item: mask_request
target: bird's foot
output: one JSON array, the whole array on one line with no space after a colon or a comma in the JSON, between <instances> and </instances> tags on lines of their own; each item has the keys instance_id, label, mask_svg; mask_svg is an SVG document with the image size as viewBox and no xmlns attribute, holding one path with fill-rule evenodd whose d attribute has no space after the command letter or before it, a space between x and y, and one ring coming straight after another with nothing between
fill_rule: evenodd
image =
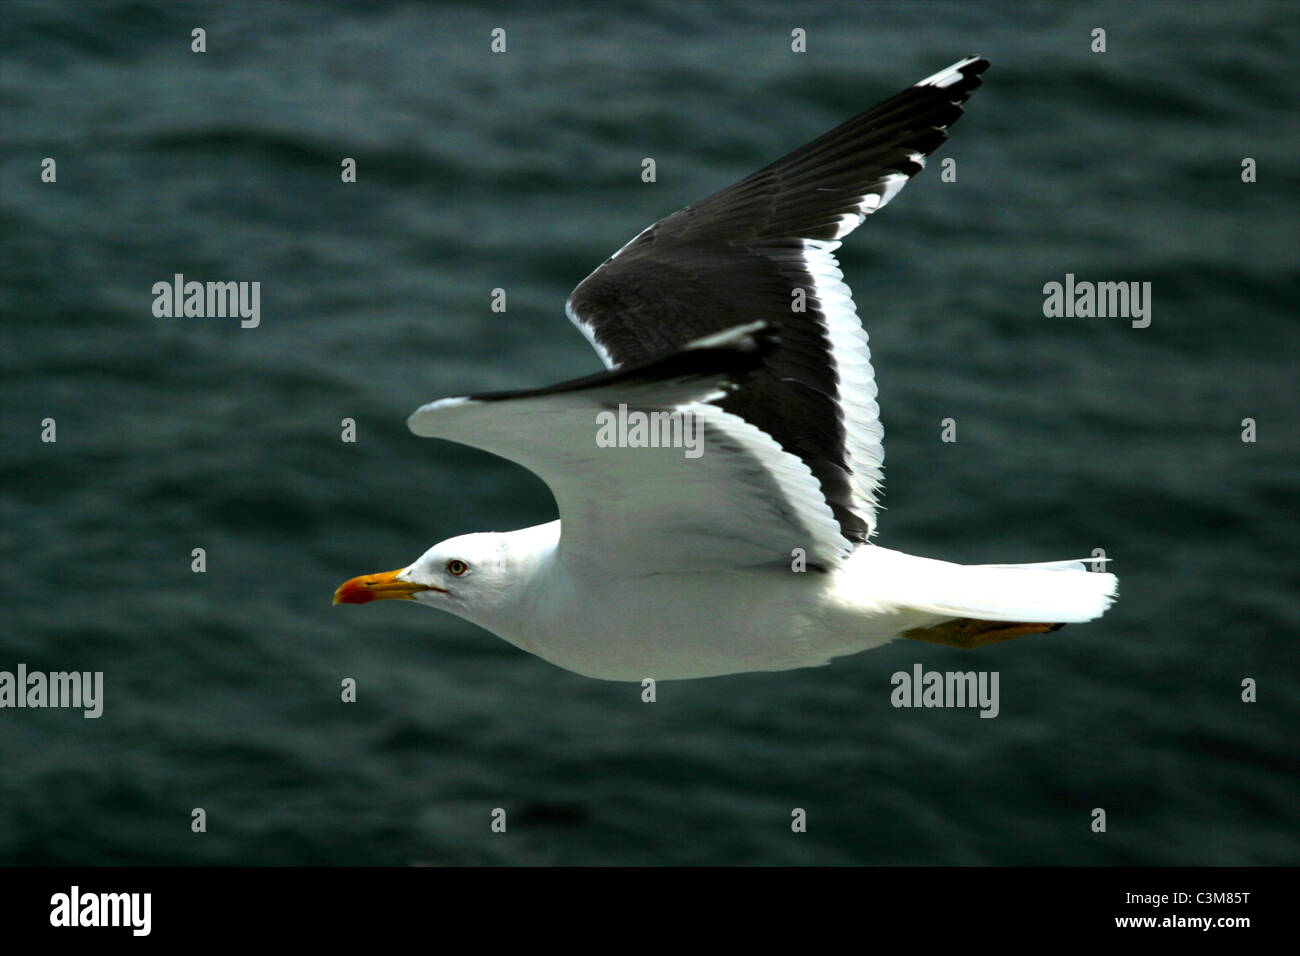
<instances>
[{"instance_id":1,"label":"bird's foot","mask_svg":"<svg viewBox=\"0 0 1300 956\"><path fill-rule=\"evenodd\" d=\"M906 638L965 649L971 649L1009 640L1025 635L1051 632L1059 629L1065 625L1058 623L1023 623L966 619L953 619L933 626L908 630L901 635Z\"/></svg>"}]
</instances>

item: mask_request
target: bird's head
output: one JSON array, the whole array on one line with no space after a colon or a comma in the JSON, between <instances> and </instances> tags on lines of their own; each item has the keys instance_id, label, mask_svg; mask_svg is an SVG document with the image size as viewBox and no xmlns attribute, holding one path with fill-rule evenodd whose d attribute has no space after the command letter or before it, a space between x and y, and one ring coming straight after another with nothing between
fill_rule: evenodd
<instances>
[{"instance_id":1,"label":"bird's head","mask_svg":"<svg viewBox=\"0 0 1300 956\"><path fill-rule=\"evenodd\" d=\"M509 590L510 576L507 572L504 534L478 533L448 539L431 548L409 566L393 571L362 575L346 581L334 593L333 604L362 604L377 600L394 599L410 600L452 612L470 619L502 602Z\"/></svg>"}]
</instances>

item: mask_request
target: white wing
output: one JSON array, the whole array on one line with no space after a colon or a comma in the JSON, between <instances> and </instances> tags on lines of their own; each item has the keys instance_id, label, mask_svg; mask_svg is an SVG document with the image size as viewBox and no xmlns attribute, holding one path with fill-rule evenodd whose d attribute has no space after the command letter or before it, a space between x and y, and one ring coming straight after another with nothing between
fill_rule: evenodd
<instances>
[{"instance_id":1,"label":"white wing","mask_svg":"<svg viewBox=\"0 0 1300 956\"><path fill-rule=\"evenodd\" d=\"M754 325L717 335L659 359L538 390L443 399L420 408L407 423L417 435L447 439L476 447L517 462L538 475L550 487L561 513L561 554L617 574L736 568L790 563L793 549L803 549L811 568L837 565L851 551L811 470L761 430L711 402L744 389L744 380L775 345ZM656 413L688 447L609 447L601 438L619 437L618 422Z\"/></svg>"}]
</instances>

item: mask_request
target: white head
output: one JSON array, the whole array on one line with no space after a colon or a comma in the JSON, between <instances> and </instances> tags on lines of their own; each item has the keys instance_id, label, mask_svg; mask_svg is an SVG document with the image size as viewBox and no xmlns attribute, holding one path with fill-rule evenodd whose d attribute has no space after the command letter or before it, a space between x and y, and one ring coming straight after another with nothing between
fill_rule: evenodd
<instances>
[{"instance_id":1,"label":"white head","mask_svg":"<svg viewBox=\"0 0 1300 956\"><path fill-rule=\"evenodd\" d=\"M361 604L384 599L404 599L447 611L493 630L503 614L510 614L519 602L531 577L530 561L523 560L512 539L524 532L507 533L474 533L448 539L432 547L411 565L394 571L358 576L347 581L336 590L333 603Z\"/></svg>"}]
</instances>

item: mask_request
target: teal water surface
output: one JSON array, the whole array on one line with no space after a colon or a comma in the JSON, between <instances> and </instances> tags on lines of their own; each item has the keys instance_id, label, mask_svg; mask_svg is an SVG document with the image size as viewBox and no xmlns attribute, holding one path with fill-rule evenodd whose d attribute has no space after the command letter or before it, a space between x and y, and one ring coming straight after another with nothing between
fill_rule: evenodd
<instances>
[{"instance_id":1,"label":"teal water surface","mask_svg":"<svg viewBox=\"0 0 1300 956\"><path fill-rule=\"evenodd\" d=\"M1297 13L1293 3L642 5L122 3L0 6L0 286L3 470L0 480L0 669L103 671L104 713L0 708L0 864L1283 864L1297 862L1297 427ZM637 688L567 674L459 620L409 606L330 607L332 589L350 575L405 565L442 537L549 521L555 505L538 479L488 454L412 437L404 418L422 402L468 391L535 386L598 370L598 360L561 312L567 291L638 230L970 52L993 65L936 162L843 246L841 261L870 334L887 441L882 545L966 563L1050 560L1107 551L1120 578L1121 600L1102 621L969 653L905 641L816 670L661 684L654 705ZM929 670L997 670L1001 714L893 708L890 675L919 663ZM173 277L261 282L261 323L154 316L152 286ZM1065 276L1152 283L1152 321L1044 317L1042 287ZM357 159L358 182L341 183L342 158ZM793 807L807 810L807 833L790 832ZM507 53L490 52L492 28L506 29ZM490 311L492 289L507 289L508 312ZM942 181L939 157L956 158L956 182ZM790 52L792 29L807 30L807 53ZM496 807L509 813L505 835L488 829ZM193 28L206 29L207 53L190 52ZM40 181L44 157L57 160L57 183ZM642 158L657 160L657 182L641 182ZM944 418L956 420L958 442L939 441ZM1258 682L1258 703L1242 703L1243 679ZM343 679L356 679L357 702L340 702ZM357 422L357 442L340 441L342 419ZM1107 811L1106 833L1091 831L1094 807ZM1257 161L1258 182L1242 182L1244 158ZM191 832L193 809L206 810L207 832ZM57 422L57 443L41 441L43 419Z\"/></svg>"}]
</instances>

